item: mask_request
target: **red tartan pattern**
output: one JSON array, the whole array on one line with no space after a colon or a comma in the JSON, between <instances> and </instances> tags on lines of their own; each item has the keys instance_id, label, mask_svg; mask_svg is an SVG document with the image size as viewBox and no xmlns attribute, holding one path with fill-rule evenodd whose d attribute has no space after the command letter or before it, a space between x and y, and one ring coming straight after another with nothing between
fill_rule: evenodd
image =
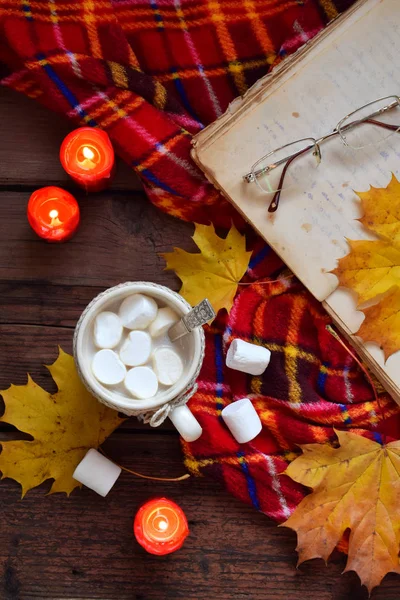
<instances>
[{"instance_id":1,"label":"red tartan pattern","mask_svg":"<svg viewBox=\"0 0 400 600\"><path fill-rule=\"evenodd\" d=\"M236 96L243 93L273 66L316 34L327 22L354 2L348 0L78 0L0 0L0 41L1 83L21 92L69 118L76 125L88 124L106 129L118 154L139 173L150 200L164 211L185 220L229 226L232 219L241 222L236 212L205 179L189 157L192 135L223 113ZM191 407L205 428L202 438L193 444L183 444L188 468L195 474L209 474L222 480L230 491L278 521L285 520L306 491L280 473L299 451L297 444L334 440L333 427L348 428L378 440L383 429L396 440L400 433L399 410L385 393L377 407L370 387L356 364L326 330L327 317L318 303L292 278L265 285L266 280L284 276L280 260L249 230L249 245L254 253L245 280L262 282L241 288L229 317L222 312L207 333L206 357ZM238 445L224 426L219 413L228 402L250 395L265 427L253 443ZM225 353L234 336L271 348L271 363L263 377L252 377L225 368ZM382 406L388 419L382 425Z\"/></svg>"},{"instance_id":2,"label":"red tartan pattern","mask_svg":"<svg viewBox=\"0 0 400 600\"><path fill-rule=\"evenodd\" d=\"M257 282L240 292L229 315L220 313L219 317L206 332L206 356L198 384L199 389L189 405L203 427L203 436L193 444L183 443L187 467L195 474L210 475L222 481L233 494L278 521L285 521L307 491L282 474L288 463L300 453L299 445L335 441L334 428L349 430L381 442L381 433L398 440L400 431L400 412L398 407L377 383L380 403L375 402L372 390L359 366L326 329L330 319L317 301L287 271L280 268L279 259L271 252L249 272ZM221 420L221 411L229 402L250 396L263 424L262 433L249 444L237 444ZM231 341L236 337L271 349L271 361L264 375L255 377L225 367L225 357ZM250 265L266 250L255 247Z\"/></svg>"}]
</instances>

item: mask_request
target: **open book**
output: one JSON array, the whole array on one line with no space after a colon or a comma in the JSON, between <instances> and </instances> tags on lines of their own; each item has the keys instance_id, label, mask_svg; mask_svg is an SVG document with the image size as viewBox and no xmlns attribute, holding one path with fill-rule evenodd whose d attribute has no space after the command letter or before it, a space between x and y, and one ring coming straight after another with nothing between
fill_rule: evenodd
<instances>
[{"instance_id":1,"label":"open book","mask_svg":"<svg viewBox=\"0 0 400 600\"><path fill-rule=\"evenodd\" d=\"M194 140L193 157L209 179L235 206L273 248L316 298L322 302L334 321L355 346L362 357L396 400L400 404L400 351L392 355L385 363L383 352L376 343L364 343L355 335L365 317L356 307L356 299L350 290L339 288L336 276L329 272L336 267L338 259L350 252L346 239L377 239L356 220L362 215L360 203L354 191L367 191L370 186L386 188L393 172L400 180L400 134L394 134L382 144L355 150L345 147L338 136L321 144L322 161L317 169L311 170L301 185L283 190L278 210L274 213L267 212L271 198L261 192L257 185L244 182L243 177L259 158L278 147L296 140L309 137L318 138L330 132L344 116L369 102L385 96L400 95L400 0L361 0L293 56L255 84L244 97L234 101L223 116L197 135Z\"/></svg>"}]
</instances>

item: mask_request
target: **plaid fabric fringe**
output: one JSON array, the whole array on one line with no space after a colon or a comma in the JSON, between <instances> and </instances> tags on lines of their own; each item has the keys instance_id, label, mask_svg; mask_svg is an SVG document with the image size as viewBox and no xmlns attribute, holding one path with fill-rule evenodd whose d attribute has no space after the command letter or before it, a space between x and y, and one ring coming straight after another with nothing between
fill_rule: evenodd
<instances>
[{"instance_id":1,"label":"plaid fabric fringe","mask_svg":"<svg viewBox=\"0 0 400 600\"><path fill-rule=\"evenodd\" d=\"M0 42L1 82L69 118L74 124L101 127L109 133L118 154L139 174L150 200L164 211L185 220L227 226L240 218L193 164L189 155L192 135L222 114L234 98L243 93L261 76L312 37L355 0L75 0L0 0ZM378 439L383 426L391 436L399 438L399 410L385 393L377 407L370 388L356 364L326 331L327 318L319 305L294 279L283 276L278 283L264 283L277 278L284 266L263 242L250 233L253 255L246 278L259 283L242 287L229 316L222 313L208 331L206 358L199 381L199 390L190 405L204 426L204 435L196 444L184 444L187 465L195 474L208 474L220 478L232 493L280 522L288 516L305 492L281 473L299 451L297 444L334 440L333 427L348 428ZM224 426L219 415L226 403L250 395L263 422L263 433L252 443L238 446ZM272 350L272 362L263 377L252 377L225 369L225 353L233 336L264 345ZM387 418L382 426L382 405Z\"/></svg>"}]
</instances>

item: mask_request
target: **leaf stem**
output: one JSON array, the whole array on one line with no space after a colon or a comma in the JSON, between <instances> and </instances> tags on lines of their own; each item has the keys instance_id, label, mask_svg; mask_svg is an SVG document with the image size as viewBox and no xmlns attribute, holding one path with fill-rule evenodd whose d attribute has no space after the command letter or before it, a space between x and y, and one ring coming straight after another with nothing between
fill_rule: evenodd
<instances>
[{"instance_id":1,"label":"leaf stem","mask_svg":"<svg viewBox=\"0 0 400 600\"><path fill-rule=\"evenodd\" d=\"M143 479L155 481L170 482L179 482L190 478L190 474L188 472L182 476L175 478L167 478L155 477L144 475L120 465L108 456L103 449L104 448L99 447L98 449L104 456L110 460L124 471L125 471L138 477Z\"/></svg>"},{"instance_id":2,"label":"leaf stem","mask_svg":"<svg viewBox=\"0 0 400 600\"><path fill-rule=\"evenodd\" d=\"M238 282L238 284L236 284L240 286L253 285L265 285L278 282L282 282L286 280L288 280L294 277L294 273L286 277L282 277L278 279L274 280L265 281L259 282L260 281L246 282Z\"/></svg>"}]
</instances>

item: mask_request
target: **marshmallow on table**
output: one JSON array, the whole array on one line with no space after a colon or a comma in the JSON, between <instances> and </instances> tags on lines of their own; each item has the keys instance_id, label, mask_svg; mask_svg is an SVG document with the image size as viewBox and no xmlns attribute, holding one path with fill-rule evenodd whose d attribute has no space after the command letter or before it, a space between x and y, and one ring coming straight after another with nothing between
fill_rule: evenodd
<instances>
[{"instance_id":1,"label":"marshmallow on table","mask_svg":"<svg viewBox=\"0 0 400 600\"><path fill-rule=\"evenodd\" d=\"M222 410L221 415L225 423L238 443L247 443L256 437L262 431L262 423L250 399L248 397L231 403Z\"/></svg>"},{"instance_id":2,"label":"marshmallow on table","mask_svg":"<svg viewBox=\"0 0 400 600\"><path fill-rule=\"evenodd\" d=\"M121 468L117 465L101 454L96 450L91 448L76 468L73 474L73 478L102 496L105 497L114 485L121 473Z\"/></svg>"},{"instance_id":3,"label":"marshmallow on table","mask_svg":"<svg viewBox=\"0 0 400 600\"><path fill-rule=\"evenodd\" d=\"M141 330L136 331L132 331L121 347L119 354L120 358L125 365L132 366L137 366L145 364L148 360L151 354L151 349L152 343L150 335L146 332Z\"/></svg>"},{"instance_id":4,"label":"marshmallow on table","mask_svg":"<svg viewBox=\"0 0 400 600\"><path fill-rule=\"evenodd\" d=\"M158 390L158 382L157 377L153 370L146 366L138 366L129 370L125 378L124 384L127 390L134 396L140 399L146 399L155 396Z\"/></svg>"},{"instance_id":5,"label":"marshmallow on table","mask_svg":"<svg viewBox=\"0 0 400 600\"><path fill-rule=\"evenodd\" d=\"M94 355L91 367L93 374L100 383L107 385L114 385L122 382L126 375L126 368L125 366L114 351L109 349L102 349Z\"/></svg>"},{"instance_id":6,"label":"marshmallow on table","mask_svg":"<svg viewBox=\"0 0 400 600\"><path fill-rule=\"evenodd\" d=\"M117 314L107 311L105 311L98 314L95 319L94 326L94 340L97 347L105 349L114 348L120 341L122 336L123 328L121 321Z\"/></svg>"},{"instance_id":7,"label":"marshmallow on table","mask_svg":"<svg viewBox=\"0 0 400 600\"><path fill-rule=\"evenodd\" d=\"M119 316L124 327L131 329L138 329L142 330L146 329L149 325L156 317L158 310L158 305L154 299L141 294L133 294L135 295L128 296L122 303L119 310Z\"/></svg>"},{"instance_id":8,"label":"marshmallow on table","mask_svg":"<svg viewBox=\"0 0 400 600\"><path fill-rule=\"evenodd\" d=\"M261 375L265 370L269 364L271 353L267 348L246 342L239 339L234 339L229 348L226 359L226 364L229 368L253 375Z\"/></svg>"},{"instance_id":9,"label":"marshmallow on table","mask_svg":"<svg viewBox=\"0 0 400 600\"><path fill-rule=\"evenodd\" d=\"M182 375L183 371L183 365L180 356L172 349L168 347L160 347L153 353L153 367L159 382L164 385L170 386L176 383Z\"/></svg>"},{"instance_id":10,"label":"marshmallow on table","mask_svg":"<svg viewBox=\"0 0 400 600\"><path fill-rule=\"evenodd\" d=\"M169 307L164 307L159 309L156 317L154 321L150 324L149 328L149 332L152 337L158 337L164 335L173 324L179 321L179 317L173 309Z\"/></svg>"}]
</instances>

